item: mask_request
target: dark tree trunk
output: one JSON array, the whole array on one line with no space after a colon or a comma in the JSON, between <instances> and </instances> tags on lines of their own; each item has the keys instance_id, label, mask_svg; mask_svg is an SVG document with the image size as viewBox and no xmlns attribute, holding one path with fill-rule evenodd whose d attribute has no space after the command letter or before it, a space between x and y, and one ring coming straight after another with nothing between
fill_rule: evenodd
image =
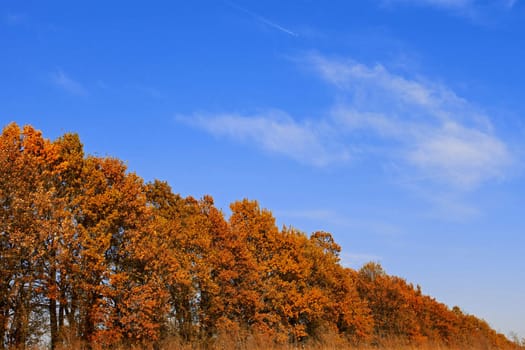
<instances>
[{"instance_id":1,"label":"dark tree trunk","mask_svg":"<svg viewBox=\"0 0 525 350\"><path fill-rule=\"evenodd\" d=\"M50 320L51 342L51 349L54 350L56 347L57 342L58 338L57 313L57 302L56 300L53 296L49 301L49 310Z\"/></svg>"}]
</instances>

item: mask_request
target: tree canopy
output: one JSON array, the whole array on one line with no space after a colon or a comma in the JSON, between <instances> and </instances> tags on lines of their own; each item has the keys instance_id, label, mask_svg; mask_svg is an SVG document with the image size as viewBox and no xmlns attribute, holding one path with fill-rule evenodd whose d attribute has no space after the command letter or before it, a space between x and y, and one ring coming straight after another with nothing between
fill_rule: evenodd
<instances>
[{"instance_id":1,"label":"tree canopy","mask_svg":"<svg viewBox=\"0 0 525 350\"><path fill-rule=\"evenodd\" d=\"M378 263L368 263L358 271L342 266L339 259L340 248L328 232L315 232L309 235L290 227L278 228L270 210L260 208L258 202L245 199L231 204L231 214L228 218L215 206L211 195L198 199L176 195L165 181L146 183L137 175L128 171L122 161L114 158L85 155L79 136L66 134L51 142L31 126L21 127L14 123L5 127L0 138L0 349L22 348L48 338L52 349L76 339L96 349L119 344L153 346L171 337L210 345L223 334L241 339L257 333L276 343L322 342L328 334L350 344L372 344L393 338L416 343L432 342L449 345L468 346L484 344L491 348L515 348L515 344L496 332L484 321L438 302L399 277L389 276Z\"/></svg>"}]
</instances>

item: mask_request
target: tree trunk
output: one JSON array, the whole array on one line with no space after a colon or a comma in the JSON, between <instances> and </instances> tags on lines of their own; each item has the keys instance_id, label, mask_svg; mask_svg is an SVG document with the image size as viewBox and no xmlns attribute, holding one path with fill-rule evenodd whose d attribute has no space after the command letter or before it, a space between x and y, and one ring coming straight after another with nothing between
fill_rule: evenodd
<instances>
[{"instance_id":1,"label":"tree trunk","mask_svg":"<svg viewBox=\"0 0 525 350\"><path fill-rule=\"evenodd\" d=\"M57 315L57 302L53 295L49 301L49 309L50 321L51 343L51 350L55 350L57 342L58 338Z\"/></svg>"}]
</instances>

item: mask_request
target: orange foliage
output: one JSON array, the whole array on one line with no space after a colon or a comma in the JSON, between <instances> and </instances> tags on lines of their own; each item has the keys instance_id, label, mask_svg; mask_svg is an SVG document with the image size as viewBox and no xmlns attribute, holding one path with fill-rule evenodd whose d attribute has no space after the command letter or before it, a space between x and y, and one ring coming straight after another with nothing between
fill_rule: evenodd
<instances>
[{"instance_id":1,"label":"orange foliage","mask_svg":"<svg viewBox=\"0 0 525 350\"><path fill-rule=\"evenodd\" d=\"M166 339L175 338L208 346L219 345L227 338L238 344L248 344L250 339L263 339L274 344L323 342L330 337L338 344L380 344L395 339L418 344L439 344L496 348L515 348L514 344L493 330L483 321L437 302L400 278L387 275L378 264L370 263L357 271L340 266L339 259L340 248L328 232L315 232L309 237L294 228L278 228L270 211L259 207L256 201L243 200L232 204L228 221L209 195L199 200L174 194L168 184L160 181L144 184L141 178L129 172L119 159L85 156L78 135L67 134L52 142L42 137L40 132L29 126L23 128L11 123L2 131L0 141L0 348L23 347L48 337L52 347L66 347L75 339L97 349L119 344L126 347L138 345L158 347Z\"/></svg>"}]
</instances>

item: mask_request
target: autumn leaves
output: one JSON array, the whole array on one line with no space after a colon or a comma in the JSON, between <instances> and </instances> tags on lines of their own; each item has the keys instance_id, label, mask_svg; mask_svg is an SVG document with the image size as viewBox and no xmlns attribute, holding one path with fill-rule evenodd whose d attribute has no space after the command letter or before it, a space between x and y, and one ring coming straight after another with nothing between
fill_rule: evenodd
<instances>
[{"instance_id":1,"label":"autumn leaves","mask_svg":"<svg viewBox=\"0 0 525 350\"><path fill-rule=\"evenodd\" d=\"M328 333L336 335L344 342L359 343L397 337L413 341L445 341L465 344L481 339L498 346L508 345L505 338L492 331L484 322L438 303L425 296L401 279L387 276L378 265L367 265L359 272L340 266L338 256L340 249L329 233L317 232L309 237L292 228L277 228L271 212L260 208L256 202L245 200L231 204L231 215L227 221L209 195L199 200L174 194L166 183L158 181L145 184L141 178L127 170L119 159L85 156L78 135L66 134L51 143L29 125L22 129L14 123L4 128L0 141L0 348L26 346L48 337L53 347L77 339L95 348L115 345L154 344L170 337L210 345L220 335L240 337L250 334L263 334L273 342L280 343L320 340Z\"/></svg>"}]
</instances>

